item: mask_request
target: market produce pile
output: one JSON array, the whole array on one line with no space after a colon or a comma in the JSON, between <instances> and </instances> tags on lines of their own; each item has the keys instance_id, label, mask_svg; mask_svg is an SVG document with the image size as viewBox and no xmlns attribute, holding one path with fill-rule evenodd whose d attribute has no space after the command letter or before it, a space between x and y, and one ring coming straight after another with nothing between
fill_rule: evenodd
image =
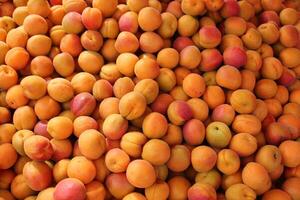
<instances>
[{"instance_id":1,"label":"market produce pile","mask_svg":"<svg viewBox=\"0 0 300 200\"><path fill-rule=\"evenodd\" d=\"M300 200L300 0L86 0L0 0L0 200L186 200Z\"/></svg>"}]
</instances>

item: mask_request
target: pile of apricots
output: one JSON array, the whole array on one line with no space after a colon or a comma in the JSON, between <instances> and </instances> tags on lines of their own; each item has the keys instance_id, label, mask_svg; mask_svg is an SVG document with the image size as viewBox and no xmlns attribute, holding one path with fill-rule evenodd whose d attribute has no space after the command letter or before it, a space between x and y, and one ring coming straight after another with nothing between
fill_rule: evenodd
<instances>
[{"instance_id":1,"label":"pile of apricots","mask_svg":"<svg viewBox=\"0 0 300 200\"><path fill-rule=\"evenodd\" d=\"M43 0L0 0L0 200L214 200L300 200L300 0Z\"/></svg>"}]
</instances>

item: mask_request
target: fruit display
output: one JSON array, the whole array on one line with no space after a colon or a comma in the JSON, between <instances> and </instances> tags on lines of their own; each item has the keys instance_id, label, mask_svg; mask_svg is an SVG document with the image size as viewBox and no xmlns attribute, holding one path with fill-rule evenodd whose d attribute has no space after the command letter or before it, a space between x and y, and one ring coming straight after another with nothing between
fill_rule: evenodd
<instances>
[{"instance_id":1,"label":"fruit display","mask_svg":"<svg viewBox=\"0 0 300 200\"><path fill-rule=\"evenodd\" d=\"M0 0L0 200L256 200L300 200L300 0Z\"/></svg>"}]
</instances>

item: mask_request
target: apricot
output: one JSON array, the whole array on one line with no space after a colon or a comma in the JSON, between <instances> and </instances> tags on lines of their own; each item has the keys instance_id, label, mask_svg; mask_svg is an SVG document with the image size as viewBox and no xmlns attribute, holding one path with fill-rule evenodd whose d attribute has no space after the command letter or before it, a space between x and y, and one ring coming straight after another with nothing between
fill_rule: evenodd
<instances>
[{"instance_id":1,"label":"apricot","mask_svg":"<svg viewBox=\"0 0 300 200\"><path fill-rule=\"evenodd\" d=\"M217 161L217 153L210 147L202 145L203 146L199 146L193 149L191 153L191 162L194 169L198 172L207 172L211 170L215 165Z\"/></svg>"},{"instance_id":2,"label":"apricot","mask_svg":"<svg viewBox=\"0 0 300 200\"><path fill-rule=\"evenodd\" d=\"M48 82L47 89L47 91L50 97L59 102L66 102L72 99L74 94L74 91L70 82L70 81L67 80L62 78L54 78Z\"/></svg>"},{"instance_id":3,"label":"apricot","mask_svg":"<svg viewBox=\"0 0 300 200\"><path fill-rule=\"evenodd\" d=\"M142 30L147 31L153 31L159 28L162 22L162 19L160 14L159 11L154 8L150 7L143 7L138 14L138 23Z\"/></svg>"},{"instance_id":4,"label":"apricot","mask_svg":"<svg viewBox=\"0 0 300 200\"><path fill-rule=\"evenodd\" d=\"M275 96L278 88L277 84L273 80L269 79L262 79L258 81L255 88L255 93L257 96L258 97L264 99L269 99Z\"/></svg>"},{"instance_id":5,"label":"apricot","mask_svg":"<svg viewBox=\"0 0 300 200\"><path fill-rule=\"evenodd\" d=\"M244 114L251 113L255 110L256 106L256 98L254 94L248 90L244 89L239 89L235 91L234 91L231 96L230 99L230 103L234 110L239 113Z\"/></svg>"},{"instance_id":6,"label":"apricot","mask_svg":"<svg viewBox=\"0 0 300 200\"><path fill-rule=\"evenodd\" d=\"M41 56L46 55L50 52L52 43L51 39L49 37L42 35L35 35L31 37L30 37L27 42L27 47L26 47L28 52L33 56Z\"/></svg>"},{"instance_id":7,"label":"apricot","mask_svg":"<svg viewBox=\"0 0 300 200\"><path fill-rule=\"evenodd\" d=\"M199 199L201 198L214 199L218 198L216 197L217 195L215 189L210 185L209 184L199 183L200 182L196 183L189 188L187 193L188 197L188 199L193 200Z\"/></svg>"},{"instance_id":8,"label":"apricot","mask_svg":"<svg viewBox=\"0 0 300 200\"><path fill-rule=\"evenodd\" d=\"M178 23L175 15L174 14L174 13L169 12L165 12L161 14L162 23L161 24L157 31L161 37L165 39L174 36L175 33L177 29L178 25ZM170 4L172 3L174 2L170 2Z\"/></svg>"},{"instance_id":9,"label":"apricot","mask_svg":"<svg viewBox=\"0 0 300 200\"><path fill-rule=\"evenodd\" d=\"M170 158L167 163L167 167L172 171L177 172L181 172L187 169L189 166L191 162L191 155L190 151L186 146L178 144L178 145L173 146L171 149L171 153Z\"/></svg>"},{"instance_id":10,"label":"apricot","mask_svg":"<svg viewBox=\"0 0 300 200\"><path fill-rule=\"evenodd\" d=\"M225 65L221 67L220 67L217 72L216 75L216 80L217 84L225 88L233 90L237 89L240 87L242 80L242 78L240 72L234 67L229 65Z\"/></svg>"},{"instance_id":11,"label":"apricot","mask_svg":"<svg viewBox=\"0 0 300 200\"><path fill-rule=\"evenodd\" d=\"M14 113L13 118L13 123L16 129L18 130L25 129L32 130L36 124L37 118L35 114L33 109L29 106L22 106L18 108L17 108Z\"/></svg>"},{"instance_id":12,"label":"apricot","mask_svg":"<svg viewBox=\"0 0 300 200\"><path fill-rule=\"evenodd\" d=\"M139 39L140 47L141 50L146 53L155 53L162 49L164 44L164 42L162 38L157 33L153 32L145 32L143 33L142 33Z\"/></svg>"},{"instance_id":13,"label":"apricot","mask_svg":"<svg viewBox=\"0 0 300 200\"><path fill-rule=\"evenodd\" d=\"M129 164L126 171L126 176L129 182L130 183L134 186L140 188L146 188L150 186L154 183L156 178L155 171L153 167L149 162L145 160L141 160L137 159L129 163ZM139 170L139 169L143 169L144 170Z\"/></svg>"},{"instance_id":14,"label":"apricot","mask_svg":"<svg viewBox=\"0 0 300 200\"><path fill-rule=\"evenodd\" d=\"M199 68L202 71L208 72L214 70L220 66L223 60L223 58L220 52L216 49L204 49L201 53L201 60Z\"/></svg>"},{"instance_id":15,"label":"apricot","mask_svg":"<svg viewBox=\"0 0 300 200\"><path fill-rule=\"evenodd\" d=\"M29 54L24 48L20 47L14 47L7 51L5 58L5 63L16 70L19 70L25 68L29 61Z\"/></svg>"},{"instance_id":16,"label":"apricot","mask_svg":"<svg viewBox=\"0 0 300 200\"><path fill-rule=\"evenodd\" d=\"M71 156L72 152L72 145L71 141L67 139L63 140L60 140L52 139L50 142L52 146L53 150L52 160L57 161L68 158Z\"/></svg>"},{"instance_id":17,"label":"apricot","mask_svg":"<svg viewBox=\"0 0 300 200\"><path fill-rule=\"evenodd\" d=\"M104 17L108 17L112 15L115 11L117 7L118 3L118 1L116 0L111 1L108 3L102 0L96 0L92 2L93 8L96 8L100 10Z\"/></svg>"},{"instance_id":18,"label":"apricot","mask_svg":"<svg viewBox=\"0 0 300 200\"><path fill-rule=\"evenodd\" d=\"M275 199L273 200L280 199L287 200L291 200L291 199L290 195L286 192L282 190L278 189L273 189L271 190L270 190L264 194L262 199L264 200Z\"/></svg>"},{"instance_id":19,"label":"apricot","mask_svg":"<svg viewBox=\"0 0 300 200\"><path fill-rule=\"evenodd\" d=\"M122 199L125 200L146 200L146 197L145 196L141 194L136 192L133 192L128 194Z\"/></svg>"},{"instance_id":20,"label":"apricot","mask_svg":"<svg viewBox=\"0 0 300 200\"><path fill-rule=\"evenodd\" d=\"M74 56L74 57L79 55L82 51L82 47L81 42L79 36L78 36L74 34L66 34L66 35L62 37L61 41L60 46L61 51L65 53L69 53L70 55Z\"/></svg>"},{"instance_id":21,"label":"apricot","mask_svg":"<svg viewBox=\"0 0 300 200\"><path fill-rule=\"evenodd\" d=\"M41 77L44 78L48 77L49 76L53 73L54 69L53 64L51 59L45 56L37 56L31 60L30 66L30 70L32 74L32 75L36 75Z\"/></svg>"},{"instance_id":22,"label":"apricot","mask_svg":"<svg viewBox=\"0 0 300 200\"><path fill-rule=\"evenodd\" d=\"M255 157L256 162L260 164L266 168L268 172L272 172L280 166L282 161L282 157L280 151L276 146L271 145L267 145L262 147L257 151L256 158Z\"/></svg>"},{"instance_id":23,"label":"apricot","mask_svg":"<svg viewBox=\"0 0 300 200\"><path fill-rule=\"evenodd\" d=\"M290 178L286 180L285 181L282 186L282 189L290 195L291 199L295 199L299 198L299 185L300 179L296 177L291 177L293 178Z\"/></svg>"},{"instance_id":24,"label":"apricot","mask_svg":"<svg viewBox=\"0 0 300 200\"><path fill-rule=\"evenodd\" d=\"M90 51L99 51L100 49L103 45L103 38L101 34L99 32L91 30L87 30L82 34L80 39L82 47L87 50Z\"/></svg>"},{"instance_id":25,"label":"apricot","mask_svg":"<svg viewBox=\"0 0 300 200\"><path fill-rule=\"evenodd\" d=\"M225 49L223 53L224 63L224 64L233 66L237 68L239 68L245 65L246 65L247 61L247 57L246 52L242 49L238 47L229 47Z\"/></svg>"},{"instance_id":26,"label":"apricot","mask_svg":"<svg viewBox=\"0 0 300 200\"><path fill-rule=\"evenodd\" d=\"M68 163L67 173L69 178L74 178L78 179L84 183L84 184L88 184L89 183L95 178L96 174L96 168L93 162L82 156L77 156L73 158L72 158L69 164ZM80 171L80 173L77 172Z\"/></svg>"},{"instance_id":27,"label":"apricot","mask_svg":"<svg viewBox=\"0 0 300 200\"><path fill-rule=\"evenodd\" d=\"M256 29L260 32L262 36L263 41L268 44L272 44L276 43L279 39L280 37L280 33L275 23L271 22L267 22L267 23L262 24Z\"/></svg>"},{"instance_id":28,"label":"apricot","mask_svg":"<svg viewBox=\"0 0 300 200\"><path fill-rule=\"evenodd\" d=\"M205 9L205 2L201 0L202 1L187 0L183 0L181 3L181 8L183 12L184 13L188 15L192 15L193 16L199 15L203 13Z\"/></svg>"},{"instance_id":29,"label":"apricot","mask_svg":"<svg viewBox=\"0 0 300 200\"><path fill-rule=\"evenodd\" d=\"M11 67L7 65L1 65L0 68L0 73L1 77L0 82L0 88L6 90L13 86L17 84L18 75L16 71Z\"/></svg>"},{"instance_id":30,"label":"apricot","mask_svg":"<svg viewBox=\"0 0 300 200\"><path fill-rule=\"evenodd\" d=\"M144 144L141 156L142 156L143 159L148 161L152 164L157 166L165 164L169 159L170 157L170 149L167 143L161 140L157 139L152 139L150 140Z\"/></svg>"},{"instance_id":31,"label":"apricot","mask_svg":"<svg viewBox=\"0 0 300 200\"><path fill-rule=\"evenodd\" d=\"M201 144L204 140L205 136L205 127L203 123L200 120L196 119L192 119L188 121L187 121L183 127L183 135L184 139L188 144L193 145L197 145Z\"/></svg>"},{"instance_id":32,"label":"apricot","mask_svg":"<svg viewBox=\"0 0 300 200\"><path fill-rule=\"evenodd\" d=\"M5 143L0 145L1 159L2 157L0 164L0 169L8 169L14 165L16 163L17 159L17 153L12 144L8 143Z\"/></svg>"},{"instance_id":33,"label":"apricot","mask_svg":"<svg viewBox=\"0 0 300 200\"><path fill-rule=\"evenodd\" d=\"M10 88L9 88L6 94L5 99L6 102L9 107L14 109L18 108L22 106L24 106L28 103L29 99L25 96L25 94L24 90L21 85L16 85Z\"/></svg>"},{"instance_id":34,"label":"apricot","mask_svg":"<svg viewBox=\"0 0 300 200\"><path fill-rule=\"evenodd\" d=\"M150 79L142 79L144 80L140 80L134 87L134 91L136 92L140 92L145 98L148 105L149 104L153 102L155 100L159 93L159 86L154 80ZM158 78L159 80L159 77Z\"/></svg>"},{"instance_id":35,"label":"apricot","mask_svg":"<svg viewBox=\"0 0 300 200\"><path fill-rule=\"evenodd\" d=\"M56 139L65 139L69 137L72 134L73 130L73 124L71 120L69 118L61 116L57 116L49 120L49 121L47 125L47 130L52 137Z\"/></svg>"},{"instance_id":36,"label":"apricot","mask_svg":"<svg viewBox=\"0 0 300 200\"><path fill-rule=\"evenodd\" d=\"M132 33L136 33L138 29L138 16L135 12L129 11L130 12L126 12L120 16L119 21L119 27L120 31L127 31Z\"/></svg>"},{"instance_id":37,"label":"apricot","mask_svg":"<svg viewBox=\"0 0 300 200\"><path fill-rule=\"evenodd\" d=\"M177 176L170 178L168 182L169 188L169 199L173 200L177 198L181 198L186 199L187 197L187 192L189 188L191 185L190 183L185 177L181 176Z\"/></svg>"},{"instance_id":38,"label":"apricot","mask_svg":"<svg viewBox=\"0 0 300 200\"><path fill-rule=\"evenodd\" d=\"M105 182L106 186L106 187L111 194L113 196L116 198L122 198L128 194L134 191L134 187L129 181L126 177L126 174L124 173L113 173L109 175L108 176Z\"/></svg>"},{"instance_id":39,"label":"apricot","mask_svg":"<svg viewBox=\"0 0 300 200\"><path fill-rule=\"evenodd\" d=\"M210 109L213 109L218 106L225 103L225 96L224 92L221 88L221 87L214 85L207 87L203 97L203 99L206 103ZM219 98L214 98L217 96Z\"/></svg>"},{"instance_id":40,"label":"apricot","mask_svg":"<svg viewBox=\"0 0 300 200\"><path fill-rule=\"evenodd\" d=\"M142 115L146 109L146 100L144 96L141 93L133 91L126 94L120 99L119 107L120 113L122 116L129 120L135 119L141 116L143 116Z\"/></svg>"},{"instance_id":41,"label":"apricot","mask_svg":"<svg viewBox=\"0 0 300 200\"><path fill-rule=\"evenodd\" d=\"M86 197L86 190L85 186L80 180L73 178L68 178L61 180L55 187L55 188L53 196L55 200L64 200L69 199L80 200L84 200Z\"/></svg>"},{"instance_id":42,"label":"apricot","mask_svg":"<svg viewBox=\"0 0 300 200\"><path fill-rule=\"evenodd\" d=\"M223 5L221 9L221 13L222 17L226 18L234 16L238 16L239 12L240 12L240 8L238 3L236 2L238 1L232 0L225 0Z\"/></svg>"},{"instance_id":43,"label":"apricot","mask_svg":"<svg viewBox=\"0 0 300 200\"><path fill-rule=\"evenodd\" d=\"M31 189L35 191L40 191L45 189L51 185L52 181L52 171L51 169L46 163L38 161L30 161L25 164L23 170L23 174L26 181L26 182Z\"/></svg>"},{"instance_id":44,"label":"apricot","mask_svg":"<svg viewBox=\"0 0 300 200\"><path fill-rule=\"evenodd\" d=\"M254 162L249 162L244 168L242 172L242 177L244 184L252 188L258 195L263 193L267 191L271 188L271 181L270 176L269 176L267 171L263 166L259 164ZM259 174L259 178L253 176L253 173L255 173Z\"/></svg>"},{"instance_id":45,"label":"apricot","mask_svg":"<svg viewBox=\"0 0 300 200\"><path fill-rule=\"evenodd\" d=\"M128 133L124 134L122 138L121 137L120 147L129 155L134 158L138 158L142 153L143 146L147 141L147 139L142 133L138 132L126 132Z\"/></svg>"},{"instance_id":46,"label":"apricot","mask_svg":"<svg viewBox=\"0 0 300 200\"><path fill-rule=\"evenodd\" d=\"M29 35L34 36L32 35L46 34L48 30L48 27L47 22L44 18L39 15L35 14L30 14L24 18L23 24L23 28L25 32Z\"/></svg>"},{"instance_id":47,"label":"apricot","mask_svg":"<svg viewBox=\"0 0 300 200\"><path fill-rule=\"evenodd\" d=\"M230 149L234 150L239 156L244 157L249 156L254 153L257 149L257 141L255 137L248 133L238 133L232 137L232 139L230 142L230 146L229 144Z\"/></svg>"},{"instance_id":48,"label":"apricot","mask_svg":"<svg viewBox=\"0 0 300 200\"><path fill-rule=\"evenodd\" d=\"M19 154L23 156L25 156L24 147L24 142L26 139L34 134L32 131L26 130L22 130L15 132L15 133L12 138L12 145L13 145L15 149L18 153Z\"/></svg>"},{"instance_id":49,"label":"apricot","mask_svg":"<svg viewBox=\"0 0 300 200\"><path fill-rule=\"evenodd\" d=\"M115 45L115 49L120 53L132 53L136 52L139 47L139 42L137 38L133 33L126 31L122 31L118 36L116 39Z\"/></svg>"},{"instance_id":50,"label":"apricot","mask_svg":"<svg viewBox=\"0 0 300 200\"><path fill-rule=\"evenodd\" d=\"M26 182L24 175L20 174L13 179L13 180L10 186L10 189L13 196L17 198L21 198L22 199L34 194L35 193L29 186Z\"/></svg>"},{"instance_id":51,"label":"apricot","mask_svg":"<svg viewBox=\"0 0 300 200\"><path fill-rule=\"evenodd\" d=\"M107 116L104 121L102 127L104 135L110 139L117 140L121 138L126 132L128 127L128 122L122 115L118 114L112 114L108 116Z\"/></svg>"},{"instance_id":52,"label":"apricot","mask_svg":"<svg viewBox=\"0 0 300 200\"><path fill-rule=\"evenodd\" d=\"M94 96L87 92L83 92L78 94L72 99L71 104L71 109L72 113L76 116L91 115L94 110L96 106L96 100Z\"/></svg>"},{"instance_id":53,"label":"apricot","mask_svg":"<svg viewBox=\"0 0 300 200\"><path fill-rule=\"evenodd\" d=\"M104 199L106 195L106 190L104 186L101 182L95 181L92 182L86 185L86 198L89 200L95 199L96 200Z\"/></svg>"},{"instance_id":54,"label":"apricot","mask_svg":"<svg viewBox=\"0 0 300 200\"><path fill-rule=\"evenodd\" d=\"M113 148L106 153L105 158L105 162L107 167L110 171L114 173L118 173L125 172L128 165L130 161L129 155L124 151L118 148Z\"/></svg>"},{"instance_id":55,"label":"apricot","mask_svg":"<svg viewBox=\"0 0 300 200\"><path fill-rule=\"evenodd\" d=\"M186 121L192 118L193 114L191 109L189 105L186 102L182 101L174 101L169 105L167 113L168 113L168 117L171 122L176 125L181 125Z\"/></svg>"},{"instance_id":56,"label":"apricot","mask_svg":"<svg viewBox=\"0 0 300 200\"><path fill-rule=\"evenodd\" d=\"M240 183L232 185L226 190L225 194L226 198L226 199L231 200L236 200L241 198L245 198L245 197L252 200L256 199L256 195L255 191L248 186L244 184Z\"/></svg>"},{"instance_id":57,"label":"apricot","mask_svg":"<svg viewBox=\"0 0 300 200\"><path fill-rule=\"evenodd\" d=\"M221 32L214 26L204 26L199 30L199 34L200 40L199 42L202 47L207 48L214 48L220 44L221 40Z\"/></svg>"},{"instance_id":58,"label":"apricot","mask_svg":"<svg viewBox=\"0 0 300 200\"><path fill-rule=\"evenodd\" d=\"M299 16L297 14L296 10L293 8L285 8L281 10L280 15L279 14L281 24L286 25L292 25L296 23L299 18Z\"/></svg>"},{"instance_id":59,"label":"apricot","mask_svg":"<svg viewBox=\"0 0 300 200\"><path fill-rule=\"evenodd\" d=\"M300 147L298 142L290 140L286 140L279 145L279 149L282 157L282 161L285 166L290 167L295 167L300 164L298 163L300 162L297 156L295 156L298 151L299 151ZM289 154L290 151L295 152L295 154Z\"/></svg>"}]
</instances>

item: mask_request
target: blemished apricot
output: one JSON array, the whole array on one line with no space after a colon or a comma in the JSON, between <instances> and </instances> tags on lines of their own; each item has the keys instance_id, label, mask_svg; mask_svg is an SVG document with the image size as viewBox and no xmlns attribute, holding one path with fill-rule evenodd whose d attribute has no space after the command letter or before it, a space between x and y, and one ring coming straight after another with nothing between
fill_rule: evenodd
<instances>
[{"instance_id":1,"label":"blemished apricot","mask_svg":"<svg viewBox=\"0 0 300 200\"><path fill-rule=\"evenodd\" d=\"M177 29L178 23L175 15L169 12L165 12L161 14L162 22L162 23L158 30L159 35L163 38L168 38L172 37L175 33ZM172 3L171 1L170 3Z\"/></svg>"},{"instance_id":2,"label":"blemished apricot","mask_svg":"<svg viewBox=\"0 0 300 200\"><path fill-rule=\"evenodd\" d=\"M80 180L73 178L68 178L61 180L56 186L54 191L53 198L59 200L63 200L67 198L70 198L76 200L84 200L86 196L86 190L85 186Z\"/></svg>"},{"instance_id":3,"label":"blemished apricot","mask_svg":"<svg viewBox=\"0 0 300 200\"><path fill-rule=\"evenodd\" d=\"M35 191L40 191L50 186L53 178L51 169L45 162L35 161L30 161L25 164L23 170L23 174L26 181L26 182L31 189Z\"/></svg>"},{"instance_id":4,"label":"blemished apricot","mask_svg":"<svg viewBox=\"0 0 300 200\"><path fill-rule=\"evenodd\" d=\"M262 147L257 151L256 158L255 157L256 162L257 162L266 168L269 173L270 171L270 173L274 171L280 166L282 161L282 157L280 151L276 146L270 145L266 145Z\"/></svg>"},{"instance_id":5,"label":"blemished apricot","mask_svg":"<svg viewBox=\"0 0 300 200\"><path fill-rule=\"evenodd\" d=\"M241 74L240 74L239 70L234 67L230 65L224 65L217 70L216 77L216 81L218 85L228 89L234 90L239 88L241 84L242 80Z\"/></svg>"},{"instance_id":6,"label":"blemished apricot","mask_svg":"<svg viewBox=\"0 0 300 200\"><path fill-rule=\"evenodd\" d=\"M24 90L21 85L16 85L10 88L9 88L6 94L5 99L6 102L9 107L14 109L18 108L22 106L24 106L28 103L29 99L25 96Z\"/></svg>"},{"instance_id":7,"label":"blemished apricot","mask_svg":"<svg viewBox=\"0 0 300 200\"><path fill-rule=\"evenodd\" d=\"M258 27L258 31L261 33L263 41L268 44L273 44L278 41L279 37L280 37L280 33L275 23L269 22L267 23L262 24Z\"/></svg>"},{"instance_id":8,"label":"blemished apricot","mask_svg":"<svg viewBox=\"0 0 300 200\"><path fill-rule=\"evenodd\" d=\"M0 88L6 90L13 86L17 84L18 75L15 70L11 67L7 65L1 65L0 68L0 76L1 74L0 83Z\"/></svg>"},{"instance_id":9,"label":"blemished apricot","mask_svg":"<svg viewBox=\"0 0 300 200\"><path fill-rule=\"evenodd\" d=\"M78 141L78 144L80 152L86 157L94 160L100 158L105 151L106 147L105 139L103 135L99 132L96 130L89 129L84 131L80 134ZM97 151L91 150L93 149L97 149Z\"/></svg>"}]
</instances>

